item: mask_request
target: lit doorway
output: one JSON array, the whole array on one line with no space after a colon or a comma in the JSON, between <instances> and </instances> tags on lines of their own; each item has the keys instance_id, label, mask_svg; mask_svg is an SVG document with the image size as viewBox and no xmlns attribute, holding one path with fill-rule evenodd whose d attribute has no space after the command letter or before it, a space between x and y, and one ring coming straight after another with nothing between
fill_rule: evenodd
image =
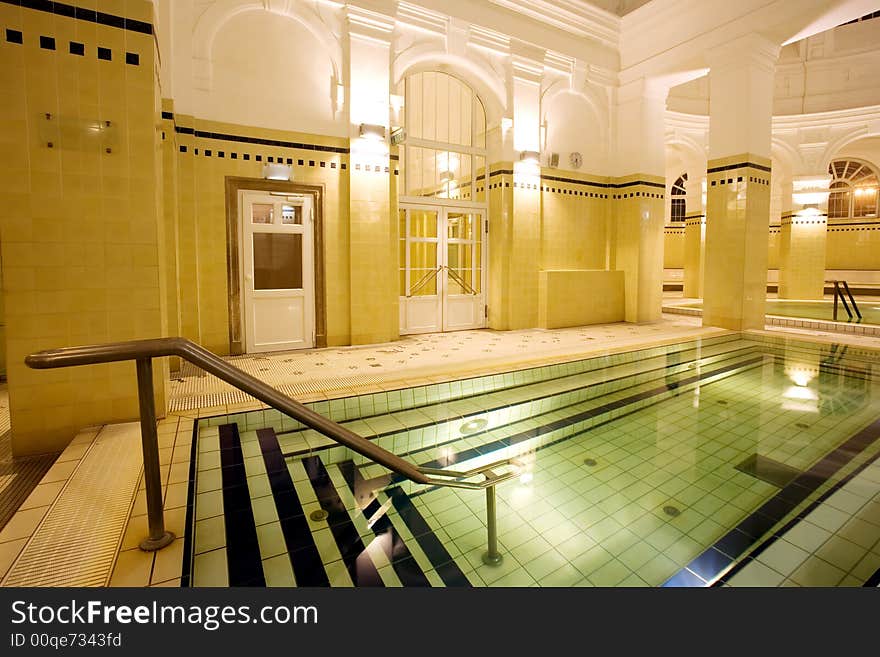
<instances>
[{"instance_id":1,"label":"lit doorway","mask_svg":"<svg viewBox=\"0 0 880 657\"><path fill-rule=\"evenodd\" d=\"M485 328L487 319L485 267L486 247L486 216L485 209L420 205L401 205L399 212L400 312L400 334L407 334Z\"/></svg>"}]
</instances>

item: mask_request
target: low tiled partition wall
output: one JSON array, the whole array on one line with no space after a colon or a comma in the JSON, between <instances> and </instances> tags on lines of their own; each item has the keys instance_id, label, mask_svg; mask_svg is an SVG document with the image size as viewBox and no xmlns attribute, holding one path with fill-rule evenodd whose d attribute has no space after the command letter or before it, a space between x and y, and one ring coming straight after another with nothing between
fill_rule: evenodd
<instances>
[{"instance_id":1,"label":"low tiled partition wall","mask_svg":"<svg viewBox=\"0 0 880 657\"><path fill-rule=\"evenodd\" d=\"M549 329L624 321L625 308L624 303L624 276L622 271L594 270L541 270L539 274L539 327Z\"/></svg>"}]
</instances>

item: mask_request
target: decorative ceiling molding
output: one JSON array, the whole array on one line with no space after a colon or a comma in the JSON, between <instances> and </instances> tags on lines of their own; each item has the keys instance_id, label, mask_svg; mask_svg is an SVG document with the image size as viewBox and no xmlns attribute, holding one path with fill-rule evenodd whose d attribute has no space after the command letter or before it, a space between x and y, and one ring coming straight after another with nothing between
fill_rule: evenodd
<instances>
[{"instance_id":1,"label":"decorative ceiling molding","mask_svg":"<svg viewBox=\"0 0 880 657\"><path fill-rule=\"evenodd\" d=\"M527 17L578 36L591 39L616 49L619 44L621 18L582 0L489 0L494 4Z\"/></svg>"}]
</instances>

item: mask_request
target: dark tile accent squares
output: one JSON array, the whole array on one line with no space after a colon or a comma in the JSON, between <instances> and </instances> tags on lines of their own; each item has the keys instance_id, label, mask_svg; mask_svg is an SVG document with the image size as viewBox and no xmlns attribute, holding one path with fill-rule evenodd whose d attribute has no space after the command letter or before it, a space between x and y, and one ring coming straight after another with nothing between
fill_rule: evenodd
<instances>
[{"instance_id":1,"label":"dark tile accent squares","mask_svg":"<svg viewBox=\"0 0 880 657\"><path fill-rule=\"evenodd\" d=\"M166 111L162 111L161 114L161 118L164 119L173 120L175 115L171 112Z\"/></svg>"},{"instance_id":2,"label":"dark tile accent squares","mask_svg":"<svg viewBox=\"0 0 880 657\"><path fill-rule=\"evenodd\" d=\"M110 49L102 47L98 47L97 52L98 59L102 60L111 61L112 59L112 53Z\"/></svg>"},{"instance_id":3,"label":"dark tile accent squares","mask_svg":"<svg viewBox=\"0 0 880 657\"><path fill-rule=\"evenodd\" d=\"M84 44L76 42L71 41L69 44L69 53L75 55L84 56L85 52Z\"/></svg>"},{"instance_id":4,"label":"dark tile accent squares","mask_svg":"<svg viewBox=\"0 0 880 657\"><path fill-rule=\"evenodd\" d=\"M126 64L138 66L139 64L139 53L126 52L125 57Z\"/></svg>"},{"instance_id":5,"label":"dark tile accent squares","mask_svg":"<svg viewBox=\"0 0 880 657\"><path fill-rule=\"evenodd\" d=\"M52 37L44 36L40 36L39 40L41 49L54 50L56 49L55 39Z\"/></svg>"},{"instance_id":6,"label":"dark tile accent squares","mask_svg":"<svg viewBox=\"0 0 880 657\"><path fill-rule=\"evenodd\" d=\"M59 2L52 2L45 0L0 0L3 4L7 4L72 18L149 35L153 35L153 29L150 23L122 17Z\"/></svg>"},{"instance_id":7,"label":"dark tile accent squares","mask_svg":"<svg viewBox=\"0 0 880 657\"><path fill-rule=\"evenodd\" d=\"M188 152L187 151L187 146L185 145L180 145L179 148L179 152L184 153Z\"/></svg>"}]
</instances>

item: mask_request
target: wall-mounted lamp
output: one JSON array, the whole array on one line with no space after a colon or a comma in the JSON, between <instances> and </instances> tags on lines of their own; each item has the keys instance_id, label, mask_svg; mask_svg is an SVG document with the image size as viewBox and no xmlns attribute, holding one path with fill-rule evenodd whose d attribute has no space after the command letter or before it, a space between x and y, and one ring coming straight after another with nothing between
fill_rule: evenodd
<instances>
[{"instance_id":1,"label":"wall-mounted lamp","mask_svg":"<svg viewBox=\"0 0 880 657\"><path fill-rule=\"evenodd\" d=\"M290 181L293 177L292 166L279 163L268 163L263 166L262 172L263 178L271 180L277 180Z\"/></svg>"},{"instance_id":2,"label":"wall-mounted lamp","mask_svg":"<svg viewBox=\"0 0 880 657\"><path fill-rule=\"evenodd\" d=\"M520 151L520 161L534 164L538 164L540 159L540 152L531 150Z\"/></svg>"},{"instance_id":3,"label":"wall-mounted lamp","mask_svg":"<svg viewBox=\"0 0 880 657\"><path fill-rule=\"evenodd\" d=\"M367 139L376 140L384 140L386 135L386 130L385 126L376 124L365 124L361 123L359 129L359 136Z\"/></svg>"},{"instance_id":4,"label":"wall-mounted lamp","mask_svg":"<svg viewBox=\"0 0 880 657\"><path fill-rule=\"evenodd\" d=\"M439 176L441 183L445 183L453 180L454 178L453 172L448 171L440 171Z\"/></svg>"}]
</instances>

